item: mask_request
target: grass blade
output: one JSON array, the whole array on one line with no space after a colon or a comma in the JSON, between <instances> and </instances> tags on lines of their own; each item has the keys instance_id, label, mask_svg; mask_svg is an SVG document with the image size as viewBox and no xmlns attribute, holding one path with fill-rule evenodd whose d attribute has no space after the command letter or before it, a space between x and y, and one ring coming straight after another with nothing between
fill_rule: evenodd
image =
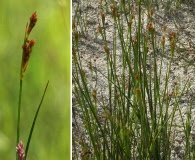
<instances>
[{"instance_id":1,"label":"grass blade","mask_svg":"<svg viewBox=\"0 0 195 160\"><path fill-rule=\"evenodd\" d=\"M32 135L36 121L38 114L40 109L45 95L49 82L50 81L48 81L43 94L42 98L38 107L33 121L29 135L26 148L25 151L26 154L25 159L27 158L28 150L32 136Z\"/></svg>"}]
</instances>

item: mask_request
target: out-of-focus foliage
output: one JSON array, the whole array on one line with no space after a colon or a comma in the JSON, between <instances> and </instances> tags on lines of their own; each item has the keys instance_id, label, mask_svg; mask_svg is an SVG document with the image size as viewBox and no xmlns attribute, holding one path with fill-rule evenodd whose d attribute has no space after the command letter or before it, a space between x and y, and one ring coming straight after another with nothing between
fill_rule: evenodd
<instances>
[{"instance_id":1,"label":"out-of-focus foliage","mask_svg":"<svg viewBox=\"0 0 195 160\"><path fill-rule=\"evenodd\" d=\"M65 0L40 0L28 1L2 0L0 7L0 92L0 159L8 160L15 159L16 127L17 112L19 88L20 69L22 54L22 46L26 24L34 10L37 12L38 21L29 38L31 39L35 39L36 42L25 73L23 84L23 90L21 112L21 140L26 144L31 125L37 108L41 99L45 86L48 80L50 81L47 92L40 111L34 131L29 150L28 157L29 160L39 160L70 159L70 74L70 2Z\"/></svg>"}]
</instances>

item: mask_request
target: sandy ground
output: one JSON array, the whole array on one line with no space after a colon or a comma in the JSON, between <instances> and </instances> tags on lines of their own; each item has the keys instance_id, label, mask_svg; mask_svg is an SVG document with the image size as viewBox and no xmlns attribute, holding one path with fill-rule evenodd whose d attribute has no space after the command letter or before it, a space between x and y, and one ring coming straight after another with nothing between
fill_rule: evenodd
<instances>
[{"instance_id":1,"label":"sandy ground","mask_svg":"<svg viewBox=\"0 0 195 160\"><path fill-rule=\"evenodd\" d=\"M195 115L195 45L195 3L193 1L189 4L182 3L179 9L172 5L171 9L167 11L164 6L160 5L158 11L155 7L154 11L153 18L155 22L155 26L157 34L157 38L159 42L163 34L162 27L165 23L167 26L167 31L173 31L178 33L178 37L177 50L174 56L174 61L171 70L170 85L169 83L170 96L172 91L172 90L176 85L180 87L180 91L188 81L191 84L190 89L186 92L185 92L180 101L179 104L184 119L186 118L186 114L189 102L192 104L192 115ZM91 88L98 88L99 101L107 99L102 99L102 97L107 97L108 91L106 90L107 82L106 78L103 77L102 74L106 75L106 58L103 46L103 42L97 30L98 22L99 17L100 19L99 1L92 1L88 3L85 1L81 1L73 0L73 21L77 21L74 18L76 13L83 15L84 20L87 20L88 25L79 43L79 47L82 54L83 67L86 72L86 77L91 79L90 84ZM83 128L82 121L82 115L75 98L73 94L73 137L78 139L77 144L76 142L77 150L75 151L73 148L73 154L76 152L79 154L81 153L81 149L79 146L78 142L80 137L86 134ZM174 135L175 137L173 147L172 155L172 159L182 159L184 151L184 144L185 138L184 133L179 132L175 132ZM110 16L109 11L106 15L106 28L108 44L109 47L112 48L112 38L113 28L111 14ZM161 56L164 56L162 68L164 76L167 69L167 65L170 59L169 50L169 44L165 44L166 48L165 53L168 53L164 55L161 54L161 47L159 43L159 51L157 56L160 62ZM101 74L98 74L98 78L96 82L93 79L94 74L90 74L89 68L88 66L91 62ZM118 41L117 43L118 45L117 54L118 68L117 72L120 76L121 70L120 71L121 60L121 49ZM193 141L195 138L195 116L192 116L192 129L191 134ZM176 112L175 121L173 121L177 124L181 123L181 119L178 112ZM147 25L147 12L145 12L143 18L143 22ZM78 12L75 11L79 3L81 10ZM150 68L150 64L148 64L148 68ZM88 138L86 135L86 142ZM172 108L170 107L170 113ZM74 73L74 67L73 70Z\"/></svg>"}]
</instances>

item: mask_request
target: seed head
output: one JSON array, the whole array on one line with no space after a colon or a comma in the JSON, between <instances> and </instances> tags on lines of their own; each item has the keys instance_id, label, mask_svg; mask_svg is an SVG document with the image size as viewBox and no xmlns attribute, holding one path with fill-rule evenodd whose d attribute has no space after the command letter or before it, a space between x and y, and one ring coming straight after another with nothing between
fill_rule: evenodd
<instances>
[{"instance_id":1,"label":"seed head","mask_svg":"<svg viewBox=\"0 0 195 160\"><path fill-rule=\"evenodd\" d=\"M102 30L100 25L99 23L97 30L98 28L98 32L101 34L102 34Z\"/></svg>"},{"instance_id":2,"label":"seed head","mask_svg":"<svg viewBox=\"0 0 195 160\"><path fill-rule=\"evenodd\" d=\"M37 21L37 15L35 11L31 16L30 19L30 23L28 27L27 34L30 34L31 30L33 29Z\"/></svg>"},{"instance_id":3,"label":"seed head","mask_svg":"<svg viewBox=\"0 0 195 160\"><path fill-rule=\"evenodd\" d=\"M154 29L152 22L150 22L147 27L148 31L151 32L155 31L155 27Z\"/></svg>"},{"instance_id":4,"label":"seed head","mask_svg":"<svg viewBox=\"0 0 195 160\"><path fill-rule=\"evenodd\" d=\"M22 79L28 63L30 56L32 52L32 49L35 43L35 41L33 40L27 40L27 44L26 42L22 47L23 49L22 64L22 72L21 79Z\"/></svg>"},{"instance_id":5,"label":"seed head","mask_svg":"<svg viewBox=\"0 0 195 160\"><path fill-rule=\"evenodd\" d=\"M137 73L135 76L136 81L137 80L139 79L139 75Z\"/></svg>"},{"instance_id":6,"label":"seed head","mask_svg":"<svg viewBox=\"0 0 195 160\"><path fill-rule=\"evenodd\" d=\"M109 54L109 49L106 42L104 42L104 49L107 54Z\"/></svg>"},{"instance_id":7,"label":"seed head","mask_svg":"<svg viewBox=\"0 0 195 160\"><path fill-rule=\"evenodd\" d=\"M103 24L105 21L105 15L103 11L102 13L102 18Z\"/></svg>"},{"instance_id":8,"label":"seed head","mask_svg":"<svg viewBox=\"0 0 195 160\"><path fill-rule=\"evenodd\" d=\"M93 98L96 99L97 94L97 90L95 88L92 93Z\"/></svg>"},{"instance_id":9,"label":"seed head","mask_svg":"<svg viewBox=\"0 0 195 160\"><path fill-rule=\"evenodd\" d=\"M35 43L35 41L33 40L28 39L30 33L35 25L37 21L37 16L35 11L31 16L30 19L30 21L29 26L27 22L25 33L24 42L22 46L23 52L22 58L21 69L21 76L20 74L21 79L23 78L24 74L25 71L29 60L30 56L32 52L32 49Z\"/></svg>"}]
</instances>

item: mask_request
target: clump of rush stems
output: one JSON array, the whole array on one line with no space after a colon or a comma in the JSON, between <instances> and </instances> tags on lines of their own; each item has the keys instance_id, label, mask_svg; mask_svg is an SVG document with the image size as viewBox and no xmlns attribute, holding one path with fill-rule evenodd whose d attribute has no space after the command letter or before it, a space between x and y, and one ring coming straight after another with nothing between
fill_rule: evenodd
<instances>
[{"instance_id":1,"label":"clump of rush stems","mask_svg":"<svg viewBox=\"0 0 195 160\"><path fill-rule=\"evenodd\" d=\"M132 2L123 0L117 3L114 1L104 2L100 0L98 8L97 29L95 33L89 36L98 38L98 44L91 41L86 41L82 38L91 30L90 15L85 21L83 14L89 15L88 11L80 13L80 9L85 10L79 2L73 18L72 28L73 34L72 40L73 82L73 132L73 159L141 159L171 159L175 150L175 133L184 133L186 139L182 143L184 151L181 159L194 159L195 155L195 150L194 143L191 139L192 114L191 110L192 106L191 102L186 104L188 105L186 117L182 114L180 102L184 94L190 90L190 84L188 81L182 86L176 83L174 87L169 86L172 82L172 70L179 40L177 31L169 31L166 22L160 31L161 35L156 34L159 33L157 21L154 17L155 11L148 5L142 0ZM88 48L88 42L92 42L91 46ZM148 18L144 19L147 12ZM99 48L97 52L94 48ZM181 121L181 125L177 123ZM85 52L82 51L85 47Z\"/></svg>"},{"instance_id":2,"label":"clump of rush stems","mask_svg":"<svg viewBox=\"0 0 195 160\"><path fill-rule=\"evenodd\" d=\"M48 86L49 82L50 81L48 81L46 86L41 100L34 118L29 135L25 151L23 149L24 145L22 141L21 140L19 144L20 136L20 115L21 109L22 91L22 87L24 75L25 72L31 55L33 47L35 43L35 40L31 39L29 39L29 36L32 30L36 24L37 20L37 15L35 11L31 16L30 19L30 23L27 23L25 32L24 41L22 47L23 51L21 64L20 77L20 86L19 93L18 112L17 125L17 129L16 152L16 160L25 160L27 157L28 150L33 131L36 121L38 114Z\"/></svg>"}]
</instances>

